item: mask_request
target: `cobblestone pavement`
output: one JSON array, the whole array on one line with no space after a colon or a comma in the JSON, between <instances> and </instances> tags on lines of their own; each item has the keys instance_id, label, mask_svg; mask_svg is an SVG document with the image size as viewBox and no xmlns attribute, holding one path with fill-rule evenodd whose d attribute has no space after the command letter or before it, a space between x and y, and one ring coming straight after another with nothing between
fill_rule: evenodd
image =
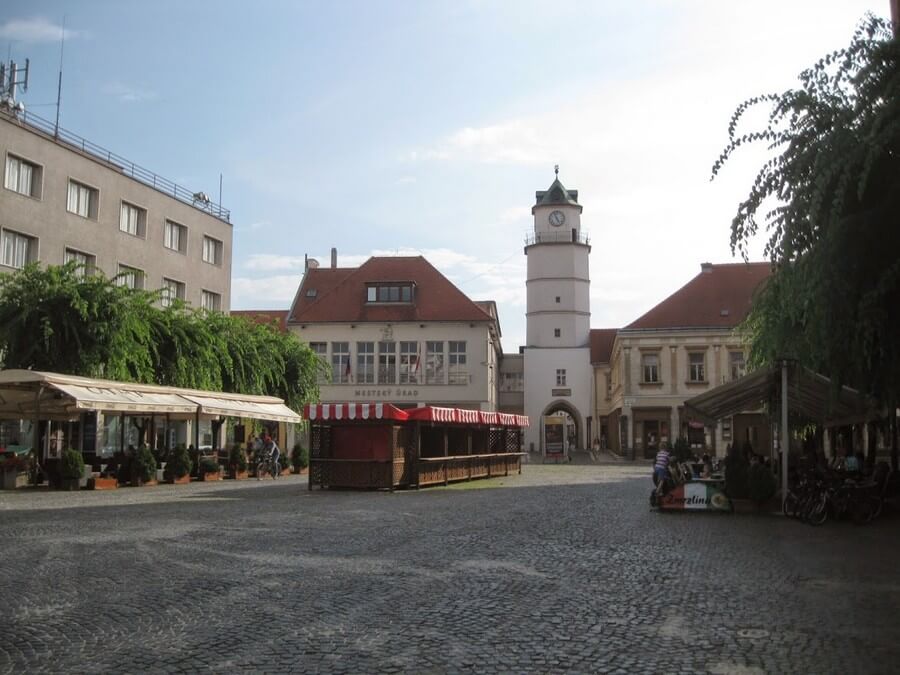
<instances>
[{"instance_id":1,"label":"cobblestone pavement","mask_svg":"<svg viewBox=\"0 0 900 675\"><path fill-rule=\"evenodd\" d=\"M779 518L709 514L659 514L648 510L649 469L642 466L531 466L522 475L454 487L397 493L307 491L303 479L155 487L103 493L0 493L0 673L39 672L444 672L889 673L900 669L900 517L886 518L865 528L837 522L816 529Z\"/></svg>"}]
</instances>

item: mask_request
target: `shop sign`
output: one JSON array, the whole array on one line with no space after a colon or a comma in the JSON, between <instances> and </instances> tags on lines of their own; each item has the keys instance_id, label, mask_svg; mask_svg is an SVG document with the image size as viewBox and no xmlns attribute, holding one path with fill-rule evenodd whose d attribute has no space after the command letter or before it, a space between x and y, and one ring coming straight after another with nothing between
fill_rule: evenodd
<instances>
[{"instance_id":1,"label":"shop sign","mask_svg":"<svg viewBox=\"0 0 900 675\"><path fill-rule=\"evenodd\" d=\"M711 510L732 511L732 505L729 499L718 486L706 483L687 483L673 487L671 491L662 496L660 505L662 509L685 510Z\"/></svg>"},{"instance_id":2,"label":"shop sign","mask_svg":"<svg viewBox=\"0 0 900 675\"><path fill-rule=\"evenodd\" d=\"M418 399L419 393L418 389L412 389L397 387L386 387L388 388L358 389L354 389L354 397L375 401L376 400L394 400L406 398Z\"/></svg>"},{"instance_id":3,"label":"shop sign","mask_svg":"<svg viewBox=\"0 0 900 675\"><path fill-rule=\"evenodd\" d=\"M567 397L571 396L571 388L561 388L559 389L552 389L552 396L557 397Z\"/></svg>"},{"instance_id":4,"label":"shop sign","mask_svg":"<svg viewBox=\"0 0 900 675\"><path fill-rule=\"evenodd\" d=\"M562 455L564 450L564 420L556 416L544 416L544 446L546 455Z\"/></svg>"}]
</instances>

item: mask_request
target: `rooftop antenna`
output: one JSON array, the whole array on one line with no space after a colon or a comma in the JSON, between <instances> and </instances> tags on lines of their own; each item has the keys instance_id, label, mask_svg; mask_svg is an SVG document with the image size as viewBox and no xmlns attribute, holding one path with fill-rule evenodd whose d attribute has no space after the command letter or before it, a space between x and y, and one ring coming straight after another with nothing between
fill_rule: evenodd
<instances>
[{"instance_id":1,"label":"rooftop antenna","mask_svg":"<svg viewBox=\"0 0 900 675\"><path fill-rule=\"evenodd\" d=\"M62 23L60 45L60 54L58 80L58 89L56 105L56 116L54 130L54 138L58 138L61 96L62 72L63 62L64 44L66 17L64 14Z\"/></svg>"},{"instance_id":2,"label":"rooftop antenna","mask_svg":"<svg viewBox=\"0 0 900 675\"><path fill-rule=\"evenodd\" d=\"M8 66L0 67L0 104L10 110L13 115L17 114L24 111L24 104L15 100L18 87L21 87L23 93L27 93L30 65L29 59L25 59L25 67L19 67L16 62L10 61ZM19 82L19 74L24 73L23 79Z\"/></svg>"},{"instance_id":3,"label":"rooftop antenna","mask_svg":"<svg viewBox=\"0 0 900 675\"><path fill-rule=\"evenodd\" d=\"M558 178L559 170L559 165L555 163L554 168L556 178Z\"/></svg>"}]
</instances>

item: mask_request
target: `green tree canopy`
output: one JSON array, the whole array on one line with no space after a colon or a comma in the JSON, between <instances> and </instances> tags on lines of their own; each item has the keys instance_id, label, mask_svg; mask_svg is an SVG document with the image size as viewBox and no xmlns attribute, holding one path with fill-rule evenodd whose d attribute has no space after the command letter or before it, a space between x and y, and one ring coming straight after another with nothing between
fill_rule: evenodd
<instances>
[{"instance_id":1,"label":"green tree canopy","mask_svg":"<svg viewBox=\"0 0 900 675\"><path fill-rule=\"evenodd\" d=\"M749 242L763 225L768 235L766 252L773 264L773 275L755 299L747 324L752 339L751 362L757 365L787 356L888 402L900 401L900 44L886 21L869 15L860 23L848 47L829 54L799 76L800 87L747 100L736 109L728 128L729 142L713 169L714 178L738 147L763 142L772 154L757 174L748 197L741 203L731 226L732 251L740 251L746 260ZM748 109L769 106L768 122L760 129L747 133L737 132Z\"/></svg>"},{"instance_id":2,"label":"green tree canopy","mask_svg":"<svg viewBox=\"0 0 900 675\"><path fill-rule=\"evenodd\" d=\"M317 374L324 367L316 355L292 334L279 333L274 327L215 312L195 311L179 301L166 308L158 308L159 293L125 288L100 275L82 276L74 262L60 267L31 265L13 274L0 276L0 341L4 367L30 369L207 390L279 396L294 410L318 397Z\"/></svg>"}]
</instances>

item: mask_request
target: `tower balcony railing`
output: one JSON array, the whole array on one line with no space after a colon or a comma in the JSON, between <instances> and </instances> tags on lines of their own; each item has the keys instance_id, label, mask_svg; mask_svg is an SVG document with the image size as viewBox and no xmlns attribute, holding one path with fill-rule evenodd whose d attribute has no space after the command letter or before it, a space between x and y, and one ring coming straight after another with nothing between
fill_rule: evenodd
<instances>
[{"instance_id":1,"label":"tower balcony railing","mask_svg":"<svg viewBox=\"0 0 900 675\"><path fill-rule=\"evenodd\" d=\"M590 238L588 234L573 229L550 232L529 233L525 238L525 245L530 246L535 244L550 243L574 243L586 245L590 245Z\"/></svg>"}]
</instances>

